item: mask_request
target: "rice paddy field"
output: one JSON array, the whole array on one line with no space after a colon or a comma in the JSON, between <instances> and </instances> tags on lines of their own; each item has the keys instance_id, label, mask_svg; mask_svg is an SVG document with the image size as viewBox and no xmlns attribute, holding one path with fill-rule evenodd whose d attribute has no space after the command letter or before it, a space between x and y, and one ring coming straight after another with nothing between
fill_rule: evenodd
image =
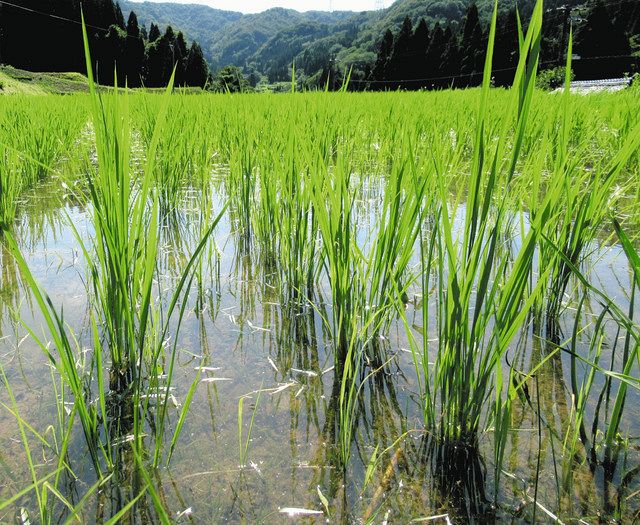
<instances>
[{"instance_id":1,"label":"rice paddy field","mask_svg":"<svg viewBox=\"0 0 640 525\"><path fill-rule=\"evenodd\" d=\"M513 89L491 89L489 66L481 89L419 93L293 93L286 95L203 95L142 92L0 97L0 523L444 523L487 522L632 523L640 517L640 255L640 97L637 90L588 95L550 94L534 89L541 11L537 9L521 44L522 58Z\"/></svg>"}]
</instances>

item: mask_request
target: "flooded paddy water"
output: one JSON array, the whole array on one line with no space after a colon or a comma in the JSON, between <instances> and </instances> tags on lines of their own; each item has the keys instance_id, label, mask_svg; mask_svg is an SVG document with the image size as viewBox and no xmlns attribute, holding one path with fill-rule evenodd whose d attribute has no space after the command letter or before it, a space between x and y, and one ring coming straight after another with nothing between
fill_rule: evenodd
<instances>
[{"instance_id":1,"label":"flooded paddy water","mask_svg":"<svg viewBox=\"0 0 640 525\"><path fill-rule=\"evenodd\" d=\"M131 95L131 114L105 95L108 129L121 142L99 143L105 136L82 123L71 147L56 156L55 170L20 193L17 215L4 235L1 256L0 522L240 523L579 522L634 522L640 511L640 432L638 271L633 254L638 245L617 233L611 218L620 220L629 238L636 239L638 212L637 100L623 93L575 100L573 123L587 138L566 144L569 154L559 158L556 112L539 93L519 155L511 133L500 150L498 124L518 113L499 114L510 92L496 91L488 103L487 157L498 147L499 169L474 154L475 120L467 115L477 105L479 91L433 94L303 94L274 98L171 95L163 134L154 144L153 129L164 99L158 95ZM108 234L117 220L99 209L112 181L127 210L142 208L121 230L135 248L118 250ZM116 263L102 262L101 248L109 257L126 259L133 273L111 281ZM53 310L59 314L58 328L69 340L55 339L47 319ZM133 316L121 311L120 294L131 290ZM137 360L117 352L127 343L140 350ZM71 349L71 372L62 366L65 344ZM33 282L51 298L39 304ZM594 122L606 121L615 132L603 133ZM142 217L142 235L134 233L136 217ZM33 280L15 258L20 252ZM174 291L183 290L171 311ZM154 166L144 164L153 150Z\"/></svg>"}]
</instances>

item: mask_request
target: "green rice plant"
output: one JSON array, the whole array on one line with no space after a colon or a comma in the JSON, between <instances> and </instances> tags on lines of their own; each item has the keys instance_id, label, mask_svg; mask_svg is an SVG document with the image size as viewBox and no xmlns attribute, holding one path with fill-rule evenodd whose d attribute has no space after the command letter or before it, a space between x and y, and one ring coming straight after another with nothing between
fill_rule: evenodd
<instances>
[{"instance_id":1,"label":"green rice plant","mask_svg":"<svg viewBox=\"0 0 640 525\"><path fill-rule=\"evenodd\" d=\"M232 150L229 165L229 173L226 183L231 206L236 222L236 227L247 249L252 237L252 228L251 211L255 204L255 189L254 182L256 162L256 143L252 131L244 129L236 134L236 142Z\"/></svg>"},{"instance_id":2,"label":"green rice plant","mask_svg":"<svg viewBox=\"0 0 640 525\"><path fill-rule=\"evenodd\" d=\"M280 210L281 221L273 221L278 227L277 235L278 243L277 248L280 264L280 274L284 287L285 300L295 303L304 298L310 299L313 295L313 288L316 276L317 242L318 228L311 196L311 178L308 172L302 171L303 161L294 154L297 149L295 135L291 133L286 148L285 164L282 168L279 194L274 207Z\"/></svg>"},{"instance_id":3,"label":"green rice plant","mask_svg":"<svg viewBox=\"0 0 640 525\"><path fill-rule=\"evenodd\" d=\"M502 160L509 120L505 120L493 154L485 150L486 109L493 49L494 23L490 34L478 120L468 198L466 203L463 236L456 244L448 215L446 194L441 187L442 254L440 258L445 261L446 272L440 279L439 344L434 366L432 390L426 397L432 405L426 413L426 427L436 430L443 440L475 446L487 399L493 389L493 381L503 355L524 318L535 293L526 298L525 291L535 250L535 229L529 232L513 262L497 245L502 228L506 200L495 203L496 184L500 181L508 185L513 176L528 117L539 52L542 4L538 1L528 28L514 82L511 109L516 119L513 147L507 160ZM494 204L496 208L494 219L489 215Z\"/></svg>"},{"instance_id":4,"label":"green rice plant","mask_svg":"<svg viewBox=\"0 0 640 525\"><path fill-rule=\"evenodd\" d=\"M460 234L456 235L447 189L443 181L447 169L440 158L435 157L434 166L438 183L438 201L433 212L432 231L422 235L421 252L422 280L422 347L420 351L410 338L421 391L425 427L434 437L432 454L436 459L434 468L446 470L439 475L441 492L457 494L456 484L478 460L481 431L495 421L496 479L500 476L501 447L508 428L510 401L515 394L513 389L508 390L504 399L502 360L513 338L521 327L540 290L539 283L528 289L537 243L537 233L534 226L524 235L515 253L504 245L503 232L509 228L507 192L514 178L529 119L539 53L543 3L538 1L521 46L520 58L505 114L493 145L487 142L485 135L489 121L489 89L497 7L494 7L478 113L470 175ZM431 275L435 277L437 346L433 352L429 346L430 324L429 297ZM463 497L471 498L472 512L481 512L480 507L486 503L482 478L475 483L480 493L471 492ZM549 196L537 221L548 215L553 203ZM510 125L514 126L510 150L505 149ZM443 151L443 146L435 146L435 152Z\"/></svg>"},{"instance_id":5,"label":"green rice plant","mask_svg":"<svg viewBox=\"0 0 640 525\"><path fill-rule=\"evenodd\" d=\"M255 241L260 247L259 253L265 267L274 267L277 256L278 229L281 211L278 206L278 194L286 191L281 180L283 176L280 171L282 168L280 158L282 154L278 149L269 151L256 151L256 163L255 204L250 211L252 216L252 227L255 234Z\"/></svg>"},{"instance_id":6,"label":"green rice plant","mask_svg":"<svg viewBox=\"0 0 640 525\"><path fill-rule=\"evenodd\" d=\"M43 315L54 344L52 350L31 332L70 389L94 466L99 477L114 471L120 456L117 452L128 435L133 436L133 444L141 451L144 419L151 408L145 392L162 393L162 388L146 382L161 373L160 363L173 314L180 303L175 339L186 307L186 295L190 287L196 263L222 213L212 220L184 268L165 308L158 309L152 301L158 251L159 208L157 195L152 188L156 144L162 132L171 83L168 88L148 152L145 169L139 181L131 175L131 149L127 94L102 95L97 93L92 75L86 33L85 46L91 95L92 117L97 153L97 169L88 173L87 180L94 233L91 245L85 244L78 232L74 229L88 268L93 352L88 368L78 368L79 344L46 294L39 288L15 242L9 237L9 245ZM159 463L167 409L168 388L171 383L176 350L175 343L168 358L167 382L164 399L156 414L156 448L154 452L154 467ZM97 388L98 403L89 403L83 392ZM104 382L108 367L108 388ZM172 449L177 438L174 434Z\"/></svg>"},{"instance_id":7,"label":"green rice plant","mask_svg":"<svg viewBox=\"0 0 640 525\"><path fill-rule=\"evenodd\" d=\"M121 395L132 394L132 421L117 420L117 425L129 425L137 439L141 439L141 422L137 409L144 389L142 368L146 358L152 372L158 369L158 364L169 328L169 321L180 299L183 289L189 290L194 266L221 214L215 218L188 262L172 294L164 319L160 318L152 305L153 282L156 275L159 203L159 198L152 190L151 182L155 167L156 149L164 128L172 81L169 83L146 156L146 163L139 187L135 192L130 167L130 135L127 93L105 100L96 92L91 73L89 74L98 156L98 170L88 181L93 209L92 216L94 223L96 257L91 257L89 248L82 246L89 266L98 319L93 316L94 334L98 332L98 323L104 327L111 362L110 377L110 390ZM161 439L166 412L167 394L157 424L157 439ZM169 362L167 390L171 382L176 349L175 344ZM155 452L154 464L159 463L159 446ZM185 306L184 301L178 316L181 321ZM88 70L90 65L85 41Z\"/></svg>"},{"instance_id":8,"label":"green rice plant","mask_svg":"<svg viewBox=\"0 0 640 525\"><path fill-rule=\"evenodd\" d=\"M0 230L8 229L15 219L17 210L19 196L22 188L20 183L19 170L20 160L15 150L8 148L0 143Z\"/></svg>"},{"instance_id":9,"label":"green rice plant","mask_svg":"<svg viewBox=\"0 0 640 525\"><path fill-rule=\"evenodd\" d=\"M566 263L574 274L585 286L585 293L578 303L572 334L568 343L560 347L570 358L570 367L571 388L573 393L571 418L563 441L563 490L568 493L573 489L573 478L576 466L586 462L591 470L602 469L607 484L611 484L626 447L626 441L621 432L621 425L629 388L640 390L640 382L634 373L640 364L640 332L634 318L636 292L640 284L638 269L638 255L618 222L614 219L614 228L627 255L632 273L631 293L628 312L623 312L607 294L593 287L582 272L565 258ZM603 307L593 322L588 320L583 328L579 325L589 294L594 295ZM579 343L586 333L588 338L589 350L585 356L579 349ZM615 504L616 512L620 512L625 500L619 495ZM612 319L618 327L610 337L607 327ZM603 494L605 507L610 507L609 494ZM631 469L624 478L633 479L635 469ZM626 483L620 487L621 492L627 490ZM605 364L605 349L610 353ZM590 424L588 419L592 408L593 414ZM596 384L602 385L594 392Z\"/></svg>"},{"instance_id":10,"label":"green rice plant","mask_svg":"<svg viewBox=\"0 0 640 525\"><path fill-rule=\"evenodd\" d=\"M17 213L18 201L25 192L31 189L54 170L55 164L67 153L74 142L80 142L80 128L86 121L86 115L83 104L76 101L72 104L53 104L37 99L18 97L8 108L3 108L0 124L0 229L8 229L13 223Z\"/></svg>"},{"instance_id":11,"label":"green rice plant","mask_svg":"<svg viewBox=\"0 0 640 525\"><path fill-rule=\"evenodd\" d=\"M351 172L347 164L348 152L339 152L331 172L326 164L326 160L317 155L313 158L311 163L312 185L311 195L315 215L323 244L323 265L327 274L331 289L331 316L330 327L335 348L334 353L337 363L343 363L352 341L351 333L354 327L358 326L357 316L366 309L363 285L358 276L362 275L361 265L362 261L357 247L352 220L355 196L355 192L351 184Z\"/></svg>"},{"instance_id":12,"label":"green rice plant","mask_svg":"<svg viewBox=\"0 0 640 525\"><path fill-rule=\"evenodd\" d=\"M336 369L336 376L339 388L338 403L338 431L340 458L340 466L345 476L351 456L351 450L355 435L356 419L361 408L360 403L368 380L379 373L383 373L392 358L386 360L378 366L365 373L365 361L364 354L370 347L374 346L380 325L386 321L384 310L379 309L368 313L364 321L353 319L358 324L350 330L351 340L343 362Z\"/></svg>"},{"instance_id":13,"label":"green rice plant","mask_svg":"<svg viewBox=\"0 0 640 525\"><path fill-rule=\"evenodd\" d=\"M555 161L547 192L558 194L554 217L542 224L542 234L553 242L553 247L543 242L540 247L540 268L552 268L549 287L545 294L548 300L545 308L548 337L558 338L556 326L571 274L571 270L565 260L576 266L581 266L586 248L600 231L609 207L617 207L620 196L625 192L619 189L613 191L615 185L620 183L621 176L629 168L634 151L633 145L623 141L610 150L618 152L610 159L600 156L592 159L589 150L592 130L580 129L583 139L571 155L569 149L574 117L570 114L570 108L573 102L570 92L570 72L572 51L572 42L570 37L567 56L565 88L562 100L560 131L555 149ZM632 139L633 129L629 127L623 135ZM586 157L593 165L587 170L583 164ZM532 216L537 212L537 205L532 205ZM536 182L534 194L539 190L540 184ZM556 248L560 248L564 257L560 257Z\"/></svg>"},{"instance_id":14,"label":"green rice plant","mask_svg":"<svg viewBox=\"0 0 640 525\"><path fill-rule=\"evenodd\" d=\"M177 212L189 188L200 190L210 184L212 149L212 143L206 121L208 114L200 111L189 95L173 92L167 110L167 123L155 146L154 186L159 196L160 211L163 217ZM155 100L162 97L133 95L134 102L131 116L132 126L135 131L134 137L138 139L142 156L146 156L152 145L155 117L160 109ZM190 122L190 133L185 133L183 122Z\"/></svg>"},{"instance_id":15,"label":"green rice plant","mask_svg":"<svg viewBox=\"0 0 640 525\"><path fill-rule=\"evenodd\" d=\"M164 146L159 148L162 153L156 155L154 174L154 180L158 194L161 215L165 217L175 212L184 196L184 192L186 184L188 161L188 152L185 147L186 142L177 139L185 133L176 126L168 126L161 136L160 141Z\"/></svg>"},{"instance_id":16,"label":"green rice plant","mask_svg":"<svg viewBox=\"0 0 640 525\"><path fill-rule=\"evenodd\" d=\"M17 97L12 109L4 113L0 129L6 140L6 144L22 154L21 174L23 188L31 187L44 178L61 158L66 155L74 143L80 139L80 131L85 124L87 115L83 98L71 97L62 104L52 104L50 97Z\"/></svg>"},{"instance_id":17,"label":"green rice plant","mask_svg":"<svg viewBox=\"0 0 640 525\"><path fill-rule=\"evenodd\" d=\"M572 395L571 412L562 444L562 480L558 479L564 494L572 494L574 489L573 475L585 461L591 471L602 468L607 484L612 484L626 447L626 441L621 432L623 413L629 387L638 390L640 384L634 373L640 363L638 339L640 335L634 316L637 286L637 254L618 222L614 219L613 224L628 259L632 275L629 309L626 313L607 294L594 286L581 268L574 264L566 253L542 233L542 238L555 252L584 289L573 313L573 326L568 342L563 343L551 338L547 343L568 355L570 360L570 375ZM635 147L637 128L629 134L619 153L612 161L612 166L624 161L624 157ZM602 494L607 512L621 512L624 500L622 491L618 496L614 507L608 494ZM599 312L589 313L586 306L588 301L593 301L601 308ZM633 479L633 469L625 475L626 482L619 489L625 492L628 481ZM618 327L611 330L611 324Z\"/></svg>"},{"instance_id":18,"label":"green rice plant","mask_svg":"<svg viewBox=\"0 0 640 525\"><path fill-rule=\"evenodd\" d=\"M426 193L427 179L418 176L419 170L411 153L413 148L410 141L405 138L400 162L392 165L389 177L385 182L382 210L372 247L365 263L366 273L364 280L368 285L368 296L367 308L387 313L382 315L386 324L391 320L390 310L397 305L396 299L400 297L402 304L407 302L407 291L414 278L407 274L409 264L414 253L421 226L420 219L423 214L423 209L429 206L428 198Z\"/></svg>"},{"instance_id":19,"label":"green rice plant","mask_svg":"<svg viewBox=\"0 0 640 525\"><path fill-rule=\"evenodd\" d=\"M57 312L48 296L40 288L33 277L26 262L21 253L18 246L11 236L7 235L6 240L27 285L43 317L53 345L53 351L44 338L39 337L35 332L27 327L31 336L44 353L64 382L74 400L74 410L79 418L90 456L97 473L98 477L103 477L103 470L100 459L101 452L111 466L111 456L108 449L100 441L99 418L101 414L106 422L105 393L101 389L100 400L100 412L95 404L84 403L85 370L81 367L77 366L76 362L83 363L82 353L77 341L69 334L64 322L63 316ZM99 370L101 363L101 357L97 357Z\"/></svg>"},{"instance_id":20,"label":"green rice plant","mask_svg":"<svg viewBox=\"0 0 640 525\"><path fill-rule=\"evenodd\" d=\"M623 379L633 377L633 370L640 366L640 348L639 327L635 326L635 330L631 330L629 324L625 323L627 332L624 342L621 371L620 376L621 380L607 425L605 436L605 449L606 453L605 462L613 461L611 454L615 454L616 447L614 447L618 434L629 383ZM634 317L634 302L637 290L640 290L640 256L631 243L618 221L614 220L614 227L627 257L633 274L632 291L628 314L628 319L632 324ZM609 384L614 374L608 374L606 380ZM640 125L634 131L640 135Z\"/></svg>"},{"instance_id":21,"label":"green rice plant","mask_svg":"<svg viewBox=\"0 0 640 525\"><path fill-rule=\"evenodd\" d=\"M606 336L605 331L606 310L605 308L595 321L592 332L589 351L585 358L592 364L579 381L577 371L579 362L577 348L580 331L575 326L572 334L570 347L571 353L571 384L574 398L573 411L574 419L570 428L567 432L563 446L566 451L564 455L566 463L565 468L565 486L568 486L574 460L577 454L579 442L583 443L585 450L594 452L595 450L587 433L584 422L590 395L599 367ZM584 297L578 305L578 314L580 314L584 305ZM576 321L582 318L577 314Z\"/></svg>"}]
</instances>

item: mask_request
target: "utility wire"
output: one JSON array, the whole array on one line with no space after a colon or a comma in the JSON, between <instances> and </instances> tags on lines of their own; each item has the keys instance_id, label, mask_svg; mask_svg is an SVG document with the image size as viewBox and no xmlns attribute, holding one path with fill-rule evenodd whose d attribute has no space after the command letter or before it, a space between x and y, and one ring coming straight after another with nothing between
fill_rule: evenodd
<instances>
[{"instance_id":1,"label":"utility wire","mask_svg":"<svg viewBox=\"0 0 640 525\"><path fill-rule=\"evenodd\" d=\"M382 84L417 82L426 82L426 81L462 78L475 76L480 74L479 72L466 74L450 75L417 79L383 80L363 80L351 79L350 82L357 83ZM4 5L54 19L81 25L82 21L67 18L57 15L36 10L9 2L5 0L0 0L0 5ZM551 21L566 15L566 10L571 11L574 9L584 8L586 6L578 6L571 8L565 8L561 6L556 8L548 10L544 14L556 12L556 15L551 17ZM630 0L613 0L608 2L602 2L603 5L608 6L618 5L630 3ZM588 57L580 60L590 60L612 58L631 57L627 55L612 55L614 56L592 57ZM110 29L85 23L86 27L107 33ZM508 34L517 32L517 28L504 31L497 32L495 36L503 36ZM495 69L491 72L503 72L517 69L517 66L507 68ZM126 37L138 40L144 41L143 37L137 37L126 33ZM547 61L539 65L546 65L558 62L556 61ZM444 48L448 43L444 43L437 47ZM416 53L412 54L403 56L411 56Z\"/></svg>"},{"instance_id":2,"label":"utility wire","mask_svg":"<svg viewBox=\"0 0 640 525\"><path fill-rule=\"evenodd\" d=\"M23 6L12 3L5 0L0 0L0 5L4 5L28 12L47 17L62 21L70 22L81 26L82 24L81 20L76 20L64 17L57 15L36 10ZM109 32L109 28L102 27L85 23L85 27L101 31L105 33ZM126 37L138 40L144 41L143 37L126 34Z\"/></svg>"},{"instance_id":3,"label":"utility wire","mask_svg":"<svg viewBox=\"0 0 640 525\"><path fill-rule=\"evenodd\" d=\"M351 79L350 82L361 84L390 84L411 83L463 78L477 76L482 74L482 72L475 72L466 74L448 75L418 79L380 80L369 80ZM572 7L561 6L547 10L543 13L544 21L548 22L551 20L571 19L571 11L579 9L584 9L590 6L584 4ZM450 40L433 47L429 44L423 53L416 52L408 53L402 53L402 57L424 56L433 49L443 50L450 44ZM631 55L607 55L609 56L587 57L581 58L580 61L619 58L637 58ZM630 0L613 0L608 2L601 2L602 5L611 6L626 4L631 3ZM512 29L495 32L495 37L517 33L517 27ZM492 69L492 73L511 71L515 71L518 67L516 66L506 68ZM551 60L539 63L540 66L550 65L558 63L558 60ZM432 37L433 33L432 31L429 36Z\"/></svg>"},{"instance_id":4,"label":"utility wire","mask_svg":"<svg viewBox=\"0 0 640 525\"><path fill-rule=\"evenodd\" d=\"M433 80L438 80L462 78L483 75L482 71L455 75L448 75L437 77L433 77L417 79L382 80L363 80L353 79L349 82L380 84L379 83L387 84L417 82L423 82ZM608 55L606 56L589 57L581 58L580 61L619 58L639 58L632 55ZM490 70L493 73L498 72L513 71L517 69L517 65L512 67L495 69ZM541 66L549 65L557 63L557 60L551 60L538 63Z\"/></svg>"},{"instance_id":5,"label":"utility wire","mask_svg":"<svg viewBox=\"0 0 640 525\"><path fill-rule=\"evenodd\" d=\"M53 14L40 11L16 4L4 0L0 0L0 5L5 5L25 11L59 20L81 25L81 21L68 18ZM609 6L630 3L630 0L614 0L607 2L601 2L602 5ZM555 12L558 14L550 19L552 19L561 17L565 8L561 6L561 7L551 9L545 12L545 14ZM110 29L99 26L84 23L86 27L102 31L106 33ZM513 33L518 30L511 29L506 31L498 32L497 31L496 36L501 36L506 34ZM126 37L145 41L141 37L137 37L127 34ZM577 6L572 8L567 8L569 11L582 8L584 6Z\"/></svg>"},{"instance_id":6,"label":"utility wire","mask_svg":"<svg viewBox=\"0 0 640 525\"><path fill-rule=\"evenodd\" d=\"M544 11L543 16L543 32L550 22L551 23L563 20L566 15L566 10L570 13L574 10L589 8L584 4L570 8L562 6L554 8ZM495 32L495 38L511 34L517 36L517 27L514 28ZM612 0L608 2L600 2L606 6L613 6L631 3L631 0ZM427 47L426 51L435 49L439 51L444 49L449 45L450 41L446 41L439 44L439 45L431 47L431 43ZM416 56L422 55L422 53L411 52L402 54L403 57ZM432 28L429 35L431 40L433 34L433 28ZM571 16L569 13L568 20Z\"/></svg>"},{"instance_id":7,"label":"utility wire","mask_svg":"<svg viewBox=\"0 0 640 525\"><path fill-rule=\"evenodd\" d=\"M425 82L428 81L463 78L476 76L480 76L484 73L481 71L455 75L449 75L417 79L381 80L368 80L350 79L350 83L386 84ZM639 58L632 55L606 55L608 56L587 57L579 59L580 61L593 60L600 60L616 58ZM515 71L517 66L495 69L490 70L492 74L498 72ZM554 64L558 62L557 60L549 60L551 61L539 62L539 66L542 66Z\"/></svg>"}]
</instances>

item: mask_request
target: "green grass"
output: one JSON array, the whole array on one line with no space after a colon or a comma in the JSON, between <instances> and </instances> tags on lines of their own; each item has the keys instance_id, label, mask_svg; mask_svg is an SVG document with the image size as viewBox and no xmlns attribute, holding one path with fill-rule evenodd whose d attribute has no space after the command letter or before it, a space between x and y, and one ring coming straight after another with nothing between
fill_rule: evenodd
<instances>
[{"instance_id":1,"label":"green grass","mask_svg":"<svg viewBox=\"0 0 640 525\"><path fill-rule=\"evenodd\" d=\"M0 93L9 94L41 95L48 94L68 94L84 92L88 92L89 88L86 76L78 73L38 72L31 72L19 69L9 66L2 66L0 69L0 82L4 83Z\"/></svg>"}]
</instances>

